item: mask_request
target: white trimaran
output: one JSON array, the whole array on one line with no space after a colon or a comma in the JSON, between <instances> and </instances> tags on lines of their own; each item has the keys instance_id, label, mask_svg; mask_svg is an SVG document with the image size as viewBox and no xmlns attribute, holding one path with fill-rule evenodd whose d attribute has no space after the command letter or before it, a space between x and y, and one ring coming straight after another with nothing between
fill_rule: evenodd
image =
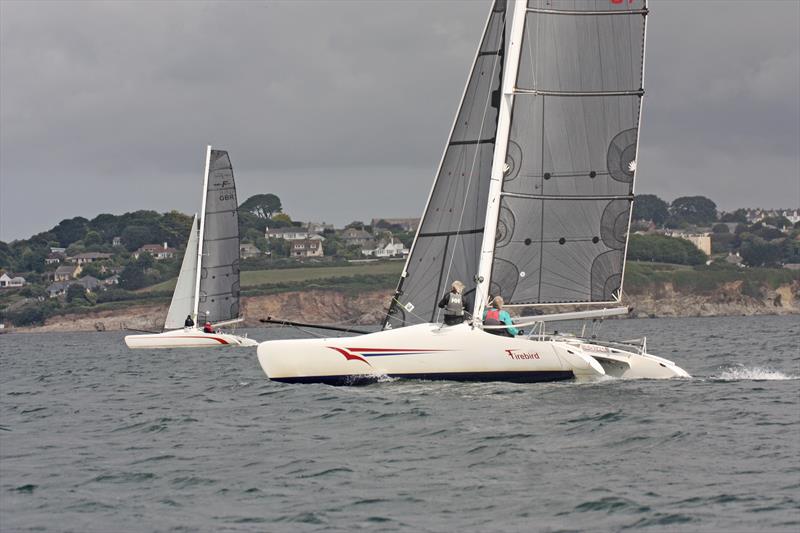
<instances>
[{"instance_id":1,"label":"white trimaran","mask_svg":"<svg viewBox=\"0 0 800 533\"><path fill-rule=\"evenodd\" d=\"M511 308L569 304L620 305L638 147L647 7L645 0L535 0L508 2L513 9L510 31L506 32L507 2L494 1L430 196L382 331L354 337L267 341L257 347L260 364L271 379L284 382L350 384L373 381L383 376L428 379L531 382L594 377L658 378L687 377L687 373L670 361L646 353L646 343L612 342L546 333L545 322L597 318L627 313L625 306L518 318L514 322L534 333L513 338L490 334L480 320L491 295L501 295ZM442 327L437 302L455 279L467 283L466 296L475 302L472 323Z\"/></svg>"},{"instance_id":2,"label":"white trimaran","mask_svg":"<svg viewBox=\"0 0 800 533\"><path fill-rule=\"evenodd\" d=\"M164 326L165 332L154 334L129 335L124 338L128 348L149 348L240 346L256 346L257 342L246 337L222 332L204 333L200 328L207 320L217 327L242 321L239 315L239 252L238 209L234 179L230 159L226 151L214 150L209 145L206 152L201 217L195 215L178 278ZM191 316L196 326L184 327L186 316Z\"/></svg>"}]
</instances>

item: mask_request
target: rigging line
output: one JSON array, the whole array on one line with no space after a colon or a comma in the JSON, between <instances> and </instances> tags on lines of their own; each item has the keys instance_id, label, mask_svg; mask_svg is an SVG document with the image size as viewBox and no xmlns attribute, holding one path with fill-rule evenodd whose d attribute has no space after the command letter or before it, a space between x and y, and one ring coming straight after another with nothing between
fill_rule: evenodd
<instances>
[{"instance_id":1,"label":"rigging line","mask_svg":"<svg viewBox=\"0 0 800 533\"><path fill-rule=\"evenodd\" d=\"M422 323L427 323L428 320L405 308L401 302L394 297L391 299L395 303L408 314L419 320ZM389 314L387 311L387 315ZM406 321L402 321L405 323Z\"/></svg>"},{"instance_id":2,"label":"rigging line","mask_svg":"<svg viewBox=\"0 0 800 533\"><path fill-rule=\"evenodd\" d=\"M483 137L483 132L486 121L487 110L491 103L492 99L494 80L495 75L500 56L499 52L495 57L488 87L486 99L483 110L480 129L478 135L479 139ZM466 188L466 192L459 217L459 222L457 227L461 228L469 197L468 193L473 179L475 166L480 150L476 147L473 157ZM456 249L462 241L459 234L454 242L453 249L448 266L445 280L449 280L455 255ZM503 99L502 88L502 75L498 85L498 91L500 91L500 98ZM500 31L501 35L505 35L505 30L506 22L504 18ZM441 311L437 306L436 311L436 321L438 321ZM437 291L441 291L441 286L439 286ZM447 253L447 248L444 252Z\"/></svg>"}]
</instances>

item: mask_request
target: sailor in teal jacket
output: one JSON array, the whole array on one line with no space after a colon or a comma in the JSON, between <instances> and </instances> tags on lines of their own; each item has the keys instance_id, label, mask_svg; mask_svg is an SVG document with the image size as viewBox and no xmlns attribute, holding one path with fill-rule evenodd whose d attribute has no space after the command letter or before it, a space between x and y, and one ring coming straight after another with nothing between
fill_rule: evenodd
<instances>
[{"instance_id":1,"label":"sailor in teal jacket","mask_svg":"<svg viewBox=\"0 0 800 533\"><path fill-rule=\"evenodd\" d=\"M508 326L504 329L486 329L485 331L489 333L513 337L519 334L519 330L513 326L512 320L508 312L503 310L504 301L502 297L498 296L493 299L492 306L488 308L484 311L483 320L484 325L495 326L504 324Z\"/></svg>"}]
</instances>

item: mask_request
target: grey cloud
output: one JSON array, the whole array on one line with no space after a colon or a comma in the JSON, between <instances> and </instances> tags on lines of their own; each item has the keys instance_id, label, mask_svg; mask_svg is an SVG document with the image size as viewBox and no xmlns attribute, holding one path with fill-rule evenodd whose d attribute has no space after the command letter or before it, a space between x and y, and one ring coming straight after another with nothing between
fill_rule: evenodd
<instances>
[{"instance_id":1,"label":"grey cloud","mask_svg":"<svg viewBox=\"0 0 800 533\"><path fill-rule=\"evenodd\" d=\"M46 229L65 217L140 209L193 211L197 207L204 146L208 142L230 150L242 196L269 191L279 193L292 216L341 222L378 216L415 216L422 210L490 3L486 2L28 2L0 1L0 239L20 238ZM793 2L658 2L651 4L639 190L672 196L706 193L727 208L752 204L755 198L745 190L755 172L760 174L759 201L764 205L796 204L800 133L800 4Z\"/></svg>"}]
</instances>

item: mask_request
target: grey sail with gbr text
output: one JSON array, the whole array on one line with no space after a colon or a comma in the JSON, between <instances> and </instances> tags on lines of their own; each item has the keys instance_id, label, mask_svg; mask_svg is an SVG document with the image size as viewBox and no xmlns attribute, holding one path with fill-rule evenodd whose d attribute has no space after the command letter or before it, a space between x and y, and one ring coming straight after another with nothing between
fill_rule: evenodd
<instances>
[{"instance_id":1,"label":"grey sail with gbr text","mask_svg":"<svg viewBox=\"0 0 800 533\"><path fill-rule=\"evenodd\" d=\"M214 323L239 318L240 271L238 217L238 207L233 173L230 159L226 151L212 150L210 154L206 206L204 215L203 254L201 264L198 316L200 320L207 320Z\"/></svg>"}]
</instances>

